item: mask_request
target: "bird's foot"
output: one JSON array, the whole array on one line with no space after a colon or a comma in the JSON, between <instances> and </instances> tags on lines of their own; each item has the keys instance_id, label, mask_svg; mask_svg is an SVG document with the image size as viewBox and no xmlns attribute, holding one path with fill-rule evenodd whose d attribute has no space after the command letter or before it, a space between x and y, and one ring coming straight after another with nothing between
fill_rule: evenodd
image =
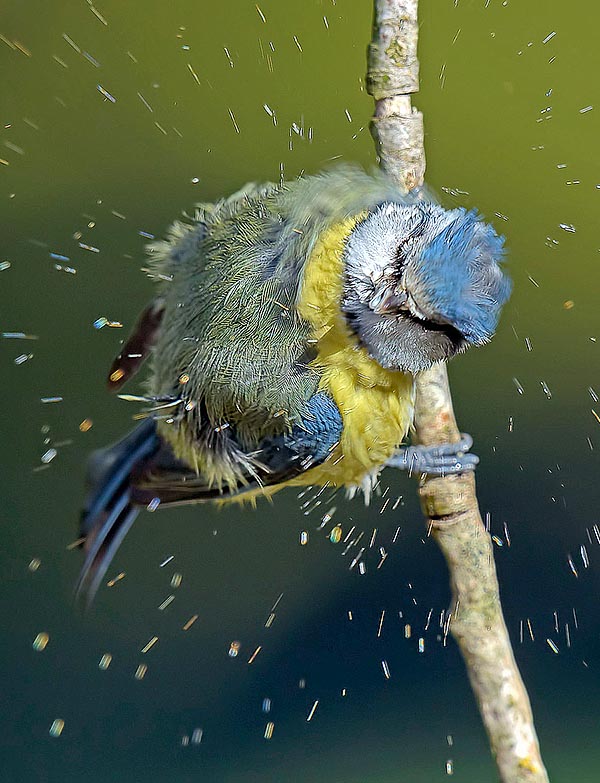
<instances>
[{"instance_id":1,"label":"bird's foot","mask_svg":"<svg viewBox=\"0 0 600 783\"><path fill-rule=\"evenodd\" d=\"M468 453L473 443L472 437L467 434L461 434L461 438L458 442L429 446L418 445L399 448L392 457L387 461L386 466L393 467L408 471L410 475L419 475L442 476L461 473L474 470L479 462L479 458L474 454Z\"/></svg>"}]
</instances>

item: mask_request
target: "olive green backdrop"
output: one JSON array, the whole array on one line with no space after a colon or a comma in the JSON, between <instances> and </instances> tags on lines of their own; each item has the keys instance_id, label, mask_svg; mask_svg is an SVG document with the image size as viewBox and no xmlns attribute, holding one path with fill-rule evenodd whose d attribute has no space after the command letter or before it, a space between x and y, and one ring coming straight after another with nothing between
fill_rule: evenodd
<instances>
[{"instance_id":1,"label":"olive green backdrop","mask_svg":"<svg viewBox=\"0 0 600 783\"><path fill-rule=\"evenodd\" d=\"M107 396L103 376L125 330L92 326L101 315L128 328L153 289L143 273L145 234L162 235L171 220L198 201L226 194L246 182L316 171L338 157L370 166L376 161L367 127L372 105L363 83L371 13L370 0L280 0L215 2L104 0L95 8L83 0L7 0L0 11L0 222L0 331L33 334L38 340L0 338L2 422L0 533L1 687L0 769L9 781L254 782L430 783L445 780L450 759L456 781L494 781L495 771L456 648L440 640L439 616L449 600L444 563L423 528L413 486L403 476L383 475L388 494L369 509L337 497L306 516L294 491L251 509L220 511L200 507L141 515L110 571L126 577L102 591L92 612L83 618L72 606L72 587L82 556L66 548L76 537L86 455L128 428L137 406ZM591 783L600 777L598 696L600 549L593 526L598 521L600 425L598 286L600 200L597 5L588 0L565 5L557 0L421 0L421 92L414 101L425 114L429 182L449 205L477 205L507 238L515 290L493 343L453 362L450 375L460 424L476 437L479 498L500 545L496 551L507 620L532 698L545 757L554 782ZM366 574L349 568L355 553L316 529L332 504L345 536L353 525L364 534ZM43 652L31 647L41 631L51 637ZM181 745L198 727L204 730L200 744ZM59 738L48 734L57 717L66 722ZM107 671L97 666L104 652L113 655ZM41 459L51 447L58 453L45 467ZM227 655L233 641L242 644L237 658ZM149 668L141 681L133 676L142 662ZM154 635L160 639L145 655L140 651ZM178 589L170 585L174 572L184 576ZM187 632L181 627L195 613L199 618ZM86 417L94 423L87 433L78 428ZM269 721L275 723L271 740L263 738ZM380 569L380 545L389 553Z\"/></svg>"}]
</instances>

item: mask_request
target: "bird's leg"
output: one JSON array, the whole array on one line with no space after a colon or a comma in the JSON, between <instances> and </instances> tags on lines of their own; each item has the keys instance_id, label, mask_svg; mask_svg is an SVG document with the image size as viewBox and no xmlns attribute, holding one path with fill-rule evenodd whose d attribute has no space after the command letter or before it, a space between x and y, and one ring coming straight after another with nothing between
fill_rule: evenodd
<instances>
[{"instance_id":1,"label":"bird's leg","mask_svg":"<svg viewBox=\"0 0 600 783\"><path fill-rule=\"evenodd\" d=\"M408 471L410 475L422 475L441 476L460 473L474 470L479 462L479 458L475 454L467 453L473 442L471 435L461 433L461 438L458 442L429 446L418 445L399 448L386 463L386 467L393 467Z\"/></svg>"}]
</instances>

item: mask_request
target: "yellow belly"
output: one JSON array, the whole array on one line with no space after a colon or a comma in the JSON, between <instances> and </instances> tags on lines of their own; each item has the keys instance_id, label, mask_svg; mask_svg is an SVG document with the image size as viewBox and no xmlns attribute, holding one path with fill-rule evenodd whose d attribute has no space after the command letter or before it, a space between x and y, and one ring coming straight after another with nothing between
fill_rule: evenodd
<instances>
[{"instance_id":1,"label":"yellow belly","mask_svg":"<svg viewBox=\"0 0 600 783\"><path fill-rule=\"evenodd\" d=\"M413 377L409 374L384 369L371 358L348 327L340 308L343 285L343 269L342 254L345 241L359 218L351 218L325 232L318 241L306 267L297 309L302 317L311 324L318 355L312 364L322 375L320 389L330 394L337 404L343 420L343 432L339 443L325 462L293 480L289 484L360 484L367 474L382 466L405 437L412 419L413 403Z\"/></svg>"}]
</instances>

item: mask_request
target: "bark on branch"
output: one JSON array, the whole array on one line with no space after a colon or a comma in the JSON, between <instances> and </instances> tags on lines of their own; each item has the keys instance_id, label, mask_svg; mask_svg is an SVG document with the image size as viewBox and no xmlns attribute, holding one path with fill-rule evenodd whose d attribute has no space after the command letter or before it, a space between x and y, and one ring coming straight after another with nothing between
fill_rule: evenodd
<instances>
[{"instance_id":1,"label":"bark on branch","mask_svg":"<svg viewBox=\"0 0 600 783\"><path fill-rule=\"evenodd\" d=\"M502 783L547 783L548 777L541 758L528 696L517 667L502 612L491 540L483 524L478 506L474 477L468 473L456 476L426 479L419 487L420 501L431 533L443 552L449 568L452 591L450 630L462 653L474 693L485 725ZM418 0L374 0L373 38L368 51L367 88L376 101L371 129L382 168L407 190L423 184L425 165L422 114L411 106L410 94L418 91ZM416 379L415 431L417 440L426 445L459 440L459 432L454 416L445 365L438 365Z\"/></svg>"}]
</instances>

